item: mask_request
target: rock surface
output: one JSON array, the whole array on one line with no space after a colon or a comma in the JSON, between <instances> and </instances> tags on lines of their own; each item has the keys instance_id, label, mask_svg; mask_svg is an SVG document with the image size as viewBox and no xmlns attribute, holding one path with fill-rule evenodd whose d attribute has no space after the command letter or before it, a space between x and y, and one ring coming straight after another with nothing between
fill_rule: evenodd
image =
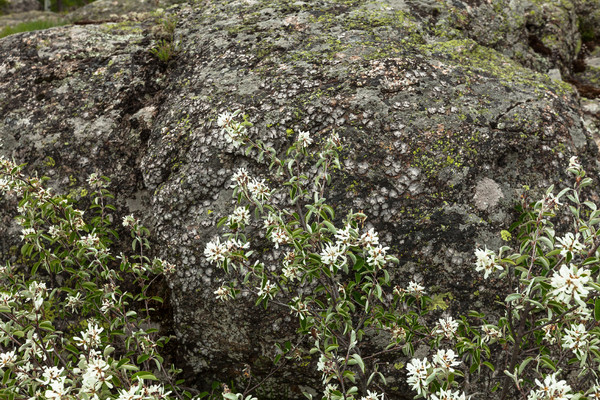
<instances>
[{"instance_id":1,"label":"rock surface","mask_svg":"<svg viewBox=\"0 0 600 400\"><path fill-rule=\"evenodd\" d=\"M20 13L32 11L37 11L41 10L41 3L37 0L7 0L3 2L0 2L0 15L3 14Z\"/></svg>"},{"instance_id":2,"label":"rock surface","mask_svg":"<svg viewBox=\"0 0 600 400\"><path fill-rule=\"evenodd\" d=\"M175 6L166 11L178 18L175 36L181 51L167 63L158 61L150 52L157 40L157 18L59 28L10 36L0 40L0 152L54 179L57 189L81 196L79 188L92 171L111 176L120 215L135 211L152 229L159 253L178 264L177 274L170 282L173 325L191 383L238 379L246 362L258 373L263 372L275 340L290 337L295 330L292 316L275 311L265 314L250 302L218 303L213 294L222 277L201 255L205 244L217 233L216 222L232 209L230 175L240 167L269 178L253 157L244 157L225 142L215 121L221 111L240 109L251 116L253 135L280 149L291 141L285 130L309 130L317 139L335 128L345 144L343 170L337 173L328 197L341 215L351 209L362 209L401 262L391 272L398 285L415 279L441 298L449 313L490 306L494 294L483 295L484 281L472 270L474 247L500 245L499 232L515 220L514 205L525 184L539 190L564 179L569 156L578 155L593 177L598 172L596 139L590 133L599 116L594 100L581 101L575 87L544 75L555 68L569 78L580 53L582 37L576 26L579 13L593 2L543 1L361 1L216 0ZM319 381L302 360L267 384L275 393L285 387L288 399L301 398L300 388ZM10 222L11 209L0 199L0 251L4 259L15 253L18 228ZM383 371L398 390L396 398L413 398L400 383L402 374L391 365Z\"/></svg>"}]
</instances>

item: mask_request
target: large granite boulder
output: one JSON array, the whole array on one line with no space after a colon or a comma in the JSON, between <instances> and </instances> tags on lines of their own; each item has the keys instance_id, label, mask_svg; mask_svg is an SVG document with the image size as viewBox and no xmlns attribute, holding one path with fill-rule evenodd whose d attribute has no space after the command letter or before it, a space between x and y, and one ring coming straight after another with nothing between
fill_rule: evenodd
<instances>
[{"instance_id":1,"label":"large granite boulder","mask_svg":"<svg viewBox=\"0 0 600 400\"><path fill-rule=\"evenodd\" d=\"M462 1L349 1L219 0L174 6L166 12L178 18L174 39L180 48L166 63L150 54L156 42L157 17L111 24L90 24L15 35L0 40L0 153L29 164L29 169L53 177L57 189L81 196L80 186L92 171L112 177L119 216L134 211L152 228L156 252L178 264L177 274L169 281L172 325L178 339L180 362L192 384L203 385L214 379L239 380L246 363L259 375L267 369L275 341L294 336L293 316L276 309L266 313L249 302L219 303L212 294L223 278L203 257L203 247L217 232L216 221L233 209L229 177L241 166L268 179L267 170L252 157L246 157L226 143L215 121L221 111L240 109L251 116L251 134L281 149L291 142L286 130L309 130L317 138L335 128L344 142L343 166L327 196L343 217L344 211L362 209L401 262L392 271L396 284L405 285L410 279L420 281L439 301L440 309L453 314L472 308L489 309L495 297L472 267L475 246L500 246L499 232L515 220L514 206L525 184L536 190L565 179L564 170L571 155L578 155L593 177L597 170L597 145L583 122L579 95L573 86L544 74L554 68L567 76L578 53L577 7L568 2L512 1L499 11L492 2ZM278 398L301 398L300 389L319 384L309 356L275 375L265 386ZM12 209L0 199L0 251L3 258L14 257L18 248L18 227L10 222ZM400 383L403 373L391 365L383 370L397 390L397 398L413 398ZM560 40L543 39L548 32L565 36Z\"/></svg>"}]
</instances>

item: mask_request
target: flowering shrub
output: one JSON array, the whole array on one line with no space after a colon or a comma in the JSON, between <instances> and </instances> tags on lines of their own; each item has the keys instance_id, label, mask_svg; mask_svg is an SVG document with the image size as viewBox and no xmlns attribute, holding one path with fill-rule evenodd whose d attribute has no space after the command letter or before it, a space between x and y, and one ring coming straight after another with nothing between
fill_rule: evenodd
<instances>
[{"instance_id":1,"label":"flowering shrub","mask_svg":"<svg viewBox=\"0 0 600 400\"><path fill-rule=\"evenodd\" d=\"M576 159L572 157L568 170L575 178L575 185L554 195L552 186L543 199L531 204L523 197L521 218L511 228L518 242L515 250L505 245L496 252L486 248L476 249L474 269L483 274L483 278L500 280L509 294L504 301L505 314L497 318L474 311L456 318L446 314L430 325L433 301L419 282L410 282L405 288L392 283L387 265L396 261L373 229L364 228L365 214L350 212L337 227L334 210L325 202L325 188L330 181L332 168L339 168L340 138L334 133L317 144L308 132L299 132L294 142L282 157L272 148L249 137L247 117L240 123L237 112L222 114L217 121L226 140L235 148L245 146L246 152L267 163L274 174L271 181L250 175L243 167L232 176L232 188L240 206L218 223L228 231L207 244L204 254L209 261L224 269L227 279L214 293L218 299L228 302L244 292L253 294L265 308L271 304L289 309L298 319L300 336L311 343L311 355L315 353L324 388L322 400L352 399L371 400L386 398L386 381L378 364L383 355L406 359L406 381L419 397L433 400L478 398L490 396L501 399L555 399L600 398L599 372L600 312L599 286L596 282L600 263L598 257L600 212L593 203L581 200L581 190L592 183ZM258 227L274 248L275 261L261 259L251 246L265 246L251 239L246 233L256 234ZM564 210L569 212L573 232L557 237L551 220ZM280 346L274 363L297 356L300 344L286 343ZM368 337L387 335L390 345L375 352L365 350ZM415 347L430 348L431 358L414 358ZM504 231L501 238L508 240L512 235ZM227 398L247 396L248 391Z\"/></svg>"},{"instance_id":2,"label":"flowering shrub","mask_svg":"<svg viewBox=\"0 0 600 400\"><path fill-rule=\"evenodd\" d=\"M583 189L593 183L574 156L567 168L575 183L554 195L552 186L541 200L532 203L523 195L520 219L510 228L515 237L515 248L476 249L474 267L484 280L493 279L496 287L509 293L501 303L504 311L496 316L473 311L465 315L437 315L422 281L396 285L388 265L397 262L374 229L365 226L366 215L353 212L338 220L325 198L332 170L339 167L340 138L334 133L318 142L307 132L299 132L292 145L281 156L272 148L249 137L247 117L240 123L239 112L222 114L218 120L227 142L268 163L274 174L271 181L251 175L243 167L232 176L232 186L239 205L218 224L228 230L205 245L205 258L223 268L227 279L213 294L222 301L231 301L243 292L252 294L260 305L282 307L298 318L299 341L279 344L274 368L301 355L308 343L323 384L322 400L381 400L390 398L381 360L400 359L405 365L406 382L418 397L433 400L489 398L535 400L600 399L600 288L599 283L600 211L594 203L583 200ZM88 212L80 211L67 196L52 194L41 179L24 176L22 167L0 157L0 192L17 200L22 244L19 262L0 265L0 397L10 399L190 399L193 394L180 388L175 367L166 367L159 351L168 341L151 323L152 308L163 300L150 294L158 276L174 272L174 265L149 255L148 232L132 214L121 221L131 233L133 255L113 254L110 247L117 234L111 228L112 208L108 179L92 173L88 181L91 203ZM224 385L218 399L253 400L253 385L238 393ZM261 258L255 250L265 248L264 239L275 258ZM557 235L554 221L568 222L569 231ZM503 231L502 238L509 242L513 234ZM387 346L373 347L387 339ZM206 391L193 398L210 396Z\"/></svg>"},{"instance_id":3,"label":"flowering shrub","mask_svg":"<svg viewBox=\"0 0 600 400\"><path fill-rule=\"evenodd\" d=\"M0 158L0 190L5 196L18 198L18 222L22 227L21 259L17 263L0 266L0 370L2 378L0 385L0 398L17 399L189 399L193 395L180 389L175 379L177 369L165 367L159 351L170 338L161 335L149 320L153 305L163 301L149 294L153 285L161 274L171 274L175 267L166 261L148 257L148 232L133 215L123 218L123 225L131 231L133 255L114 255L110 248L116 232L110 228L113 208L109 203L112 197L107 190L109 179L93 174L89 177L91 206L89 212L79 211L67 196L54 194L43 185L43 179L25 177L21 167L4 158Z\"/></svg>"}]
</instances>

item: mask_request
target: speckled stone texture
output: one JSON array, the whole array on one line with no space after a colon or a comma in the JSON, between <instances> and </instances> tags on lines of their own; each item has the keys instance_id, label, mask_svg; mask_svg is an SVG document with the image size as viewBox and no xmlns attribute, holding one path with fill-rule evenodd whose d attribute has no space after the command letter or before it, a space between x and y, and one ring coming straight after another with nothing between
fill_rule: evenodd
<instances>
[{"instance_id":1,"label":"speckled stone texture","mask_svg":"<svg viewBox=\"0 0 600 400\"><path fill-rule=\"evenodd\" d=\"M349 209L364 210L385 243L402 261L390 271L396 284L405 285L412 279L424 285L449 314L492 307L496 292L473 269L473 251L476 246L501 246L500 232L516 218L514 207L525 184L538 193L552 183L564 183L569 156L578 155L594 179L598 171L596 143L583 124L579 93L570 85L544 75L553 68L568 76L580 50L581 36L576 24L580 3L532 1L387 1L235 1L215 0L175 6L167 11L179 18L174 39L180 43L180 52L165 65L151 55L158 19L56 28L48 31L20 34L0 40L0 153L30 164L29 169L52 177L55 188L78 196L87 175L97 171L112 177L119 217L133 210L151 227L157 253L178 264L177 274L169 281L172 327L177 336L179 360L192 385L208 384L212 379L239 380L245 363L259 376L267 371L276 340L294 337L294 317L276 308L266 314L249 300L223 304L216 301L213 293L223 276L202 257L204 245L218 232L215 222L232 210L230 177L240 166L269 180L266 168L227 144L215 122L219 112L242 109L255 124L250 133L281 150L293 140L285 131L309 130L317 140L334 129L344 141L343 170L337 171L328 198L342 218ZM319 377L314 371L315 360L306 355L268 380L263 398L301 398L300 389L319 388ZM16 258L18 228L11 223L12 205L0 199L0 250L4 258ZM401 357L381 367L398 399L414 397L401 382L403 372L393 368ZM499 282L490 282L501 293Z\"/></svg>"}]
</instances>

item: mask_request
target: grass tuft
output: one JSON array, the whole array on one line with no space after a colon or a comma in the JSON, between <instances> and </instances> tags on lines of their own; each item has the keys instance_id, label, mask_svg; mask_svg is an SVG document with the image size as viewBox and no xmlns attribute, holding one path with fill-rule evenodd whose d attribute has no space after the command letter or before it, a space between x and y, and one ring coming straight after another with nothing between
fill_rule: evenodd
<instances>
[{"instance_id":1,"label":"grass tuft","mask_svg":"<svg viewBox=\"0 0 600 400\"><path fill-rule=\"evenodd\" d=\"M35 20L21 23L14 26L8 26L3 28L0 32L0 38L1 38L17 33L33 31L46 29L58 26L62 26L68 24L68 22L63 20Z\"/></svg>"}]
</instances>

